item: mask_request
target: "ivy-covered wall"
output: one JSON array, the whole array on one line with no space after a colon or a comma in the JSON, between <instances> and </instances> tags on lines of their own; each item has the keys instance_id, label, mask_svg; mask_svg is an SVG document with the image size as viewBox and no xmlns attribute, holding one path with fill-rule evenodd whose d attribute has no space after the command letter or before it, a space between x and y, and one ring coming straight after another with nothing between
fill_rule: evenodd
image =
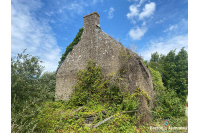
<instances>
[{"instance_id":1,"label":"ivy-covered wall","mask_svg":"<svg viewBox=\"0 0 200 133\"><path fill-rule=\"evenodd\" d=\"M87 68L87 64L89 59L93 60L97 64L101 67L103 76L107 76L113 73L114 75L121 71L121 77L128 89L127 90L122 87L122 92L129 91L131 94L134 93L137 88L147 92L147 94L152 98L148 101L144 98L141 99L141 104L138 111L146 113L142 120L144 122L148 122L149 116L149 111L153 104L153 100L154 95L153 90L153 85L151 75L148 69L143 64L140 60L141 60L139 56L126 48L121 44L104 32L99 28L99 16L97 13L93 13L84 17L84 30L82 34L81 39L75 47L74 45L73 51L69 52L59 68L56 75L56 87L55 91L56 101L61 99L64 100L69 100L73 92L74 88L78 81L78 77L77 75L79 70L84 70ZM83 77L86 78L88 75ZM81 93L79 96L81 97Z\"/></svg>"},{"instance_id":2,"label":"ivy-covered wall","mask_svg":"<svg viewBox=\"0 0 200 133\"><path fill-rule=\"evenodd\" d=\"M62 58L61 56L59 63L58 61L58 66L63 62L69 52L72 51L74 45L75 45L81 40L81 36L83 32L83 28L79 29L79 31L73 41L73 42L68 45L65 52L62 54Z\"/></svg>"}]
</instances>

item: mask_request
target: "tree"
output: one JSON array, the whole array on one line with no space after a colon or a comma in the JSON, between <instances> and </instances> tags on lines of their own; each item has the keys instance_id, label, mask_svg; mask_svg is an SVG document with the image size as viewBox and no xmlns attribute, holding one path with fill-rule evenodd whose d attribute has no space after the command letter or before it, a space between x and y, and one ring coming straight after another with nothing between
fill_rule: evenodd
<instances>
[{"instance_id":1,"label":"tree","mask_svg":"<svg viewBox=\"0 0 200 133\"><path fill-rule=\"evenodd\" d=\"M49 100L53 100L54 101L55 90L56 82L56 76L55 72L44 72L39 79L38 85L39 85L40 90L40 94L37 94L40 96L41 100L45 100L45 101Z\"/></svg>"},{"instance_id":2,"label":"tree","mask_svg":"<svg viewBox=\"0 0 200 133\"><path fill-rule=\"evenodd\" d=\"M173 89L177 93L180 98L185 99L188 91L188 56L187 51L182 48L176 56L175 50L171 50L166 56L161 54L160 56L157 52L156 52L151 55L151 58L149 63L148 64L150 67L157 71L161 74L164 85L167 89Z\"/></svg>"},{"instance_id":3,"label":"tree","mask_svg":"<svg viewBox=\"0 0 200 133\"><path fill-rule=\"evenodd\" d=\"M167 55L165 58L164 63L163 61L163 66L164 72L162 76L163 78L164 85L168 88L175 89L175 82L177 74L176 71L175 56L176 56L175 54L175 50L171 50Z\"/></svg>"},{"instance_id":4,"label":"tree","mask_svg":"<svg viewBox=\"0 0 200 133\"><path fill-rule=\"evenodd\" d=\"M179 52L175 59L176 69L178 75L177 76L177 85L179 88L177 91L178 94L182 96L184 96L185 99L188 92L188 55L186 50L184 50L184 46Z\"/></svg>"},{"instance_id":5,"label":"tree","mask_svg":"<svg viewBox=\"0 0 200 133\"><path fill-rule=\"evenodd\" d=\"M149 66L155 70L160 72L161 74L162 72L163 67L162 69L162 63L159 62L163 62L162 61L165 56L161 54L160 56L158 53L159 52L154 52L156 53L151 54L151 58L149 64Z\"/></svg>"},{"instance_id":6,"label":"tree","mask_svg":"<svg viewBox=\"0 0 200 133\"><path fill-rule=\"evenodd\" d=\"M44 67L39 64L42 62L38 57L27 54L25 54L26 49L20 55L19 53L17 57L11 58L11 119L12 127L11 132L33 132L35 129L37 125L37 116L42 107L42 104L47 101L51 101L54 100L55 84L55 73L53 72L46 72L42 74Z\"/></svg>"},{"instance_id":7,"label":"tree","mask_svg":"<svg viewBox=\"0 0 200 133\"><path fill-rule=\"evenodd\" d=\"M35 96L36 94L38 82L39 77L40 77L44 67L39 64L43 61L39 61L39 57L33 56L28 54L24 54L26 50L26 48L23 52L23 53L17 55L19 56L12 58L11 59L11 100L13 101L14 97L16 99L20 99L18 100L23 101L30 99L31 96Z\"/></svg>"},{"instance_id":8,"label":"tree","mask_svg":"<svg viewBox=\"0 0 200 133\"><path fill-rule=\"evenodd\" d=\"M151 54L151 58L150 61L153 62L158 62L159 60L159 55L156 51L155 53Z\"/></svg>"}]
</instances>

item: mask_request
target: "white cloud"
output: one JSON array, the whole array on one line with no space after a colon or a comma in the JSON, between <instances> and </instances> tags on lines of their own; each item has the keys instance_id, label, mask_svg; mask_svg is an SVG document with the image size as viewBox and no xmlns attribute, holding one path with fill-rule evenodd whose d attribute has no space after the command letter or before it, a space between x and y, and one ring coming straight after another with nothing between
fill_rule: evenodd
<instances>
[{"instance_id":1,"label":"white cloud","mask_svg":"<svg viewBox=\"0 0 200 133\"><path fill-rule=\"evenodd\" d=\"M144 7L142 12L138 11L140 10L140 6L147 0L140 0L140 2L138 4L134 5L134 4L129 7L130 12L126 15L128 19L130 19L134 25L135 24L137 19L137 21L139 20L143 20L142 27L142 28L131 29L128 34L129 34L130 37L134 40L140 40L143 35L144 37L144 33L145 34L147 30L146 21L144 21L144 18L151 17L149 16L153 15L154 11L155 11L156 5L154 2L148 3L150 4L145 4L145 7Z\"/></svg>"},{"instance_id":2,"label":"white cloud","mask_svg":"<svg viewBox=\"0 0 200 133\"><path fill-rule=\"evenodd\" d=\"M41 57L39 58L45 62L41 65L45 65L46 71L52 71L56 70L61 54L60 53L61 51L57 44L56 38L55 38L50 26L49 25L46 21L40 21L34 16L34 12L41 8L42 4L40 1L35 1L37 0L22 3L16 0L17 1L12 1L11 6L11 53L12 57L17 55L18 53L22 53L24 49L28 48L26 52L34 56L36 56Z\"/></svg>"},{"instance_id":3,"label":"white cloud","mask_svg":"<svg viewBox=\"0 0 200 133\"><path fill-rule=\"evenodd\" d=\"M128 0L126 1L133 2L138 2L140 0Z\"/></svg>"},{"instance_id":4,"label":"white cloud","mask_svg":"<svg viewBox=\"0 0 200 133\"><path fill-rule=\"evenodd\" d=\"M147 50L143 50L139 53L144 57L145 60L149 60L151 58L151 54L157 51L157 52L161 54L165 54L165 55L171 50L172 50L176 49L176 53L178 53L182 47L185 47L185 50L188 51L188 36L187 27L188 23L187 20L183 19L177 23L177 24L169 26L165 31L165 32L169 31L173 31L174 32L169 32L165 38L166 39L161 38L161 37L155 40L152 40L150 41L148 46L145 46L145 49Z\"/></svg>"},{"instance_id":5,"label":"white cloud","mask_svg":"<svg viewBox=\"0 0 200 133\"><path fill-rule=\"evenodd\" d=\"M47 19L52 19L48 21L52 21L57 24L60 25L64 23L69 23L73 21L73 18L77 16L78 15L85 15L86 9L86 7L91 6L92 6L92 2L91 4L87 4L89 3L82 0L67 1L65 0L61 0L57 1L47 1L43 7L42 10L46 16Z\"/></svg>"},{"instance_id":6,"label":"white cloud","mask_svg":"<svg viewBox=\"0 0 200 133\"><path fill-rule=\"evenodd\" d=\"M70 6L67 6L67 10L72 11L77 14L80 14L84 12L84 8L88 6L88 4L82 1L78 3L79 2L74 1L76 2L74 2L68 5Z\"/></svg>"},{"instance_id":7,"label":"white cloud","mask_svg":"<svg viewBox=\"0 0 200 133\"><path fill-rule=\"evenodd\" d=\"M138 16L139 12L139 11L135 5L131 5L129 8L130 12L126 15L128 19L132 19L134 16Z\"/></svg>"},{"instance_id":8,"label":"white cloud","mask_svg":"<svg viewBox=\"0 0 200 133\"><path fill-rule=\"evenodd\" d=\"M147 28L141 28L137 27L136 29L131 29L129 32L129 36L134 40L140 40L143 35L144 37L145 32L146 34Z\"/></svg>"},{"instance_id":9,"label":"white cloud","mask_svg":"<svg viewBox=\"0 0 200 133\"><path fill-rule=\"evenodd\" d=\"M85 11L85 7L89 6L88 5L87 3L81 0L82 1L74 1L70 3L63 4L63 7L62 5L56 8L58 8L58 13L62 13L62 15L65 14L70 14L73 18L73 16L78 14L79 15L84 13Z\"/></svg>"},{"instance_id":10,"label":"white cloud","mask_svg":"<svg viewBox=\"0 0 200 133\"><path fill-rule=\"evenodd\" d=\"M132 2L136 2L140 1L138 5L140 5L146 1L147 0L128 0L126 1Z\"/></svg>"},{"instance_id":11,"label":"white cloud","mask_svg":"<svg viewBox=\"0 0 200 133\"><path fill-rule=\"evenodd\" d=\"M143 21L142 25L143 27L146 26L146 21Z\"/></svg>"},{"instance_id":12,"label":"white cloud","mask_svg":"<svg viewBox=\"0 0 200 133\"><path fill-rule=\"evenodd\" d=\"M114 17L113 12L116 10L112 7L111 7L108 12L108 18L111 19Z\"/></svg>"},{"instance_id":13,"label":"white cloud","mask_svg":"<svg viewBox=\"0 0 200 133\"><path fill-rule=\"evenodd\" d=\"M99 2L103 2L103 0L93 0L92 3L94 5Z\"/></svg>"},{"instance_id":14,"label":"white cloud","mask_svg":"<svg viewBox=\"0 0 200 133\"><path fill-rule=\"evenodd\" d=\"M184 19L180 20L177 24L171 25L166 29L162 32L167 32L172 33L173 31L173 34L181 34L187 32L188 28L188 21Z\"/></svg>"},{"instance_id":15,"label":"white cloud","mask_svg":"<svg viewBox=\"0 0 200 133\"><path fill-rule=\"evenodd\" d=\"M50 17L51 16L56 13L52 11L50 12L45 12L46 15Z\"/></svg>"},{"instance_id":16,"label":"white cloud","mask_svg":"<svg viewBox=\"0 0 200 133\"><path fill-rule=\"evenodd\" d=\"M140 6L147 0L140 0L139 4L137 5Z\"/></svg>"},{"instance_id":17,"label":"white cloud","mask_svg":"<svg viewBox=\"0 0 200 133\"><path fill-rule=\"evenodd\" d=\"M140 4L134 5L134 4L129 7L130 12L126 15L128 19L131 19L133 23L136 23L134 19L134 16L136 19L136 16L139 20L143 20L143 19L151 16L151 14L152 16L155 10L156 6L157 5L153 2L149 3L150 4L145 4L145 6L142 11L142 12L139 11L140 9L141 4L145 2L147 0L142 0L138 3Z\"/></svg>"},{"instance_id":18,"label":"white cloud","mask_svg":"<svg viewBox=\"0 0 200 133\"><path fill-rule=\"evenodd\" d=\"M154 23L159 24L165 21L162 19L160 20L159 20Z\"/></svg>"},{"instance_id":19,"label":"white cloud","mask_svg":"<svg viewBox=\"0 0 200 133\"><path fill-rule=\"evenodd\" d=\"M178 53L182 47L185 47L185 50L188 51L188 34L184 34L186 35L174 36L174 37L170 39L171 38L161 39L161 38L156 40L150 41L150 45L148 46L147 46L146 50L142 50L140 53L145 60L149 60L151 58L151 54L157 51L159 54L163 54L166 55L171 50L172 50L176 49L176 53Z\"/></svg>"},{"instance_id":20,"label":"white cloud","mask_svg":"<svg viewBox=\"0 0 200 133\"><path fill-rule=\"evenodd\" d=\"M153 14L155 10L156 6L157 5L153 2L150 3L145 5L144 9L143 7L143 12L140 13L139 18L141 20L152 15L153 15Z\"/></svg>"},{"instance_id":21,"label":"white cloud","mask_svg":"<svg viewBox=\"0 0 200 133\"><path fill-rule=\"evenodd\" d=\"M174 30L178 28L178 25L172 25L167 29L162 32L166 32Z\"/></svg>"}]
</instances>

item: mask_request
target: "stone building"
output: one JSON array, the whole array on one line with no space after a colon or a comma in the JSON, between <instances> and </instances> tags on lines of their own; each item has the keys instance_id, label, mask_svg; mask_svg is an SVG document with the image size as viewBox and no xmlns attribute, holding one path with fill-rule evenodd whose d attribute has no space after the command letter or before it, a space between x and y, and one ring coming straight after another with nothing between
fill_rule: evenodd
<instances>
[{"instance_id":1,"label":"stone building","mask_svg":"<svg viewBox=\"0 0 200 133\"><path fill-rule=\"evenodd\" d=\"M65 100L69 100L71 94L73 89L77 82L77 73L81 68L81 70L86 69L87 64L89 59L95 61L102 69L103 75L108 75L111 73L116 73L123 70L121 75L130 92L133 93L138 86L143 90L147 92L151 98L151 102L147 104L147 100L143 99L141 102L142 107L141 111L145 109L147 112L152 107L154 94L153 91L153 85L151 76L149 71L147 67L142 62L140 57L135 53L124 47L123 45L101 30L100 25L100 15L96 12L87 15L83 17L84 23L84 28L83 33L80 40L78 44L74 46L60 66L57 71L56 78L56 88L55 92L56 96L56 100L62 99Z\"/></svg>"}]
</instances>

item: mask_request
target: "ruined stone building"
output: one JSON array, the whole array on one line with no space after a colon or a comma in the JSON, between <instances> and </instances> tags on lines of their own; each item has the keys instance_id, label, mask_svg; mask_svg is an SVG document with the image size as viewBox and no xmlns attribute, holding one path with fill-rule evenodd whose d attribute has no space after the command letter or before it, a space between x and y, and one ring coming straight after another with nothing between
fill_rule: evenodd
<instances>
[{"instance_id":1,"label":"ruined stone building","mask_svg":"<svg viewBox=\"0 0 200 133\"><path fill-rule=\"evenodd\" d=\"M128 89L132 94L138 86L143 90L147 92L151 98L151 100L149 104L144 100L141 102L147 111L152 105L153 95L154 97L152 79L149 71L147 67L142 62L140 57L135 53L126 48L120 43L101 30L100 25L100 15L96 12L83 16L84 24L84 28L83 33L80 40L78 44L74 46L60 66L57 71L56 78L56 88L55 92L56 96L56 100L62 99L65 100L69 100L70 96L72 92L73 86L75 86L77 82L77 73L80 69L82 70L86 69L87 64L89 59L95 61L102 69L103 75L108 75L111 73L117 73L118 71L125 70L121 75L128 88ZM127 57L131 57L128 60ZM126 62L123 60L127 60Z\"/></svg>"}]
</instances>

